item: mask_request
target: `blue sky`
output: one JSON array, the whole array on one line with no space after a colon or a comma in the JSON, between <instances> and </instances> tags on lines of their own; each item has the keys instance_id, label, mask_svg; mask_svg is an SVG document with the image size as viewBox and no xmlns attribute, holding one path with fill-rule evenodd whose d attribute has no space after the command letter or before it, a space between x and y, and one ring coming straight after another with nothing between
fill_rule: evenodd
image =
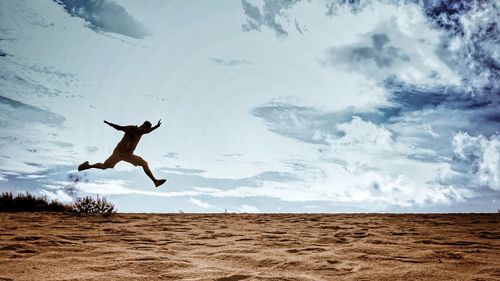
<instances>
[{"instance_id":1,"label":"blue sky","mask_svg":"<svg viewBox=\"0 0 500 281\"><path fill-rule=\"evenodd\" d=\"M499 32L497 22L499 11L497 2L445 1L326 1L130 1L93 0L27 1L0 1L0 191L28 191L64 201L87 194L107 196L123 212L221 212L226 209L232 212L490 212L500 208L500 86ZM167 184L156 190L140 168L121 162L112 170L90 170L79 173L75 169L82 161L99 162L107 158L122 135L101 122L107 120L121 125L140 124L145 120L155 121L163 119L163 126L141 140L135 153L146 159L157 177L167 179Z\"/></svg>"}]
</instances>

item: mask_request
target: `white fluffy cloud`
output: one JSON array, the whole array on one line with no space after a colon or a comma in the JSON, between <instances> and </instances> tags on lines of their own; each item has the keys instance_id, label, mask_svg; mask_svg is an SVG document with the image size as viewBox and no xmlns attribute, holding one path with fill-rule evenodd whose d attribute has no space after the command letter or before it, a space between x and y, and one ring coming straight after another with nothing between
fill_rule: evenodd
<instances>
[{"instance_id":1,"label":"white fluffy cloud","mask_svg":"<svg viewBox=\"0 0 500 281\"><path fill-rule=\"evenodd\" d=\"M453 143L454 151L461 160L468 165L471 178L470 184L477 186L485 186L495 190L500 190L500 136L494 135L489 138L487 138L481 135L477 136L472 136L467 133L459 132L453 137Z\"/></svg>"},{"instance_id":2,"label":"white fluffy cloud","mask_svg":"<svg viewBox=\"0 0 500 281\"><path fill-rule=\"evenodd\" d=\"M204 202L198 199L191 197L188 201L195 205L203 209L208 209L213 207L213 206L206 202Z\"/></svg>"},{"instance_id":3,"label":"white fluffy cloud","mask_svg":"<svg viewBox=\"0 0 500 281\"><path fill-rule=\"evenodd\" d=\"M376 149L390 149L392 144L392 136L391 132L386 129L382 126L378 126L371 122L362 120L359 116L354 116L350 122L342 123L337 125L336 127L345 134L344 136L334 142L341 144L354 145L361 145L365 144L372 145Z\"/></svg>"}]
</instances>

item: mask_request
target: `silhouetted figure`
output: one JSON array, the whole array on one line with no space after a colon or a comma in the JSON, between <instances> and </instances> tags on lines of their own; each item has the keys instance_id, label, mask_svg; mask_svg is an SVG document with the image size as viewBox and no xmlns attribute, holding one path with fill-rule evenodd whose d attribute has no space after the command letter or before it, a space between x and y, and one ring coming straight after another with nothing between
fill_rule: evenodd
<instances>
[{"instance_id":1,"label":"silhouetted figure","mask_svg":"<svg viewBox=\"0 0 500 281\"><path fill-rule=\"evenodd\" d=\"M78 166L78 171L80 171L92 168L103 169L113 168L118 162L123 161L129 162L135 166L142 166L143 170L154 183L156 187L162 185L167 180L163 179L158 180L154 177L146 161L133 153L142 136L149 133L161 126L161 119L153 128L149 121L145 121L141 126L129 125L131 126L121 126L105 121L103 122L118 130L125 132L124 136L115 148L112 155L102 163L98 163L90 165L88 161L85 162Z\"/></svg>"}]
</instances>

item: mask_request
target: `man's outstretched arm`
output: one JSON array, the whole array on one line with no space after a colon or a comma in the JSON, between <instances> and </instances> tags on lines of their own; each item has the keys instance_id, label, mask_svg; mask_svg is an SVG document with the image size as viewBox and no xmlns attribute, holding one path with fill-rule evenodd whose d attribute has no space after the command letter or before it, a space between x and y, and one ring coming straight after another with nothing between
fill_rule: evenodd
<instances>
[{"instance_id":1,"label":"man's outstretched arm","mask_svg":"<svg viewBox=\"0 0 500 281\"><path fill-rule=\"evenodd\" d=\"M116 124L114 124L105 120L104 119L104 123L105 123L114 128L117 130L119 130L124 131L124 127Z\"/></svg>"},{"instance_id":2,"label":"man's outstretched arm","mask_svg":"<svg viewBox=\"0 0 500 281\"><path fill-rule=\"evenodd\" d=\"M161 118L156 125L152 127L151 128L147 133L149 133L155 130L160 127L161 123Z\"/></svg>"}]
</instances>

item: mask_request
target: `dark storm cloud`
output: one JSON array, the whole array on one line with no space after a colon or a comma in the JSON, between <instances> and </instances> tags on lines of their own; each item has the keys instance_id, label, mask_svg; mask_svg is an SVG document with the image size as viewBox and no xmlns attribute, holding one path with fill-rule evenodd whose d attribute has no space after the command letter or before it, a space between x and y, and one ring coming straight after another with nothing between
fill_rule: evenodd
<instances>
[{"instance_id":1,"label":"dark storm cloud","mask_svg":"<svg viewBox=\"0 0 500 281\"><path fill-rule=\"evenodd\" d=\"M58 3L61 4L68 13L73 16L79 17L87 21L92 29L98 31L103 31L116 33L138 39L140 39L147 35L145 28L138 22L121 6L110 0L54 0Z\"/></svg>"},{"instance_id":2,"label":"dark storm cloud","mask_svg":"<svg viewBox=\"0 0 500 281\"><path fill-rule=\"evenodd\" d=\"M264 4L260 10L257 6L253 5L246 0L242 0L242 4L244 12L247 17L247 22L242 26L244 31L256 30L260 31L261 27L265 26L273 30L276 34L278 36L283 38L288 36L288 33L281 24L277 21L279 16L281 16L283 12L291 7L300 1L298 0L277 1L271 0L264 0Z\"/></svg>"},{"instance_id":3,"label":"dark storm cloud","mask_svg":"<svg viewBox=\"0 0 500 281\"><path fill-rule=\"evenodd\" d=\"M450 169L456 173L435 181L439 184L470 188L482 193L481 188L488 186L495 189L500 189L494 179L498 173L498 167L494 160L487 160L500 153L500 147L497 134L500 123L497 118L500 105L498 99L490 95L487 101L483 95L472 96L465 90L459 87L428 87L424 85L409 85L392 81L385 84L391 91L390 99L396 106L380 109L392 114L386 127L394 132L394 136L401 141L411 142L417 147L430 152L408 155L409 159L422 162L449 163ZM463 147L467 147L467 153L457 154ZM427 130L418 130L423 124L427 125ZM456 142L461 136L462 142Z\"/></svg>"},{"instance_id":4,"label":"dark storm cloud","mask_svg":"<svg viewBox=\"0 0 500 281\"><path fill-rule=\"evenodd\" d=\"M453 33L464 35L464 26L460 18L465 14L471 12L477 4L472 1L460 1L438 0L424 0L422 3L425 14L437 25L444 29Z\"/></svg>"},{"instance_id":5,"label":"dark storm cloud","mask_svg":"<svg viewBox=\"0 0 500 281\"><path fill-rule=\"evenodd\" d=\"M390 40L386 34L373 34L371 37L372 41L370 46L349 47L348 49L340 48L333 48L329 50L330 57L334 62L343 58L347 58L350 63L359 63L363 64L367 62L373 61L379 68L390 67L397 61L409 61L411 58L400 49L389 44Z\"/></svg>"},{"instance_id":6,"label":"dark storm cloud","mask_svg":"<svg viewBox=\"0 0 500 281\"><path fill-rule=\"evenodd\" d=\"M456 86L434 86L411 84L400 81L396 79L387 79L382 83L389 93L388 97L389 105L377 108L378 111L383 112L383 122L395 125L410 121L433 125L436 134L441 136L446 135L452 136L456 131L463 131L475 135L483 135L488 137L497 133L500 122L499 118L500 98L494 95L486 96L481 95L475 96L471 96L466 89ZM377 120L369 119L375 122Z\"/></svg>"},{"instance_id":7,"label":"dark storm cloud","mask_svg":"<svg viewBox=\"0 0 500 281\"><path fill-rule=\"evenodd\" d=\"M500 11L497 1L454 1L436 0L434 1L423 1L422 8L428 19L433 25L444 31L441 44L435 51L442 60L459 73L464 83L468 88L467 90L475 95L500 95L500 58L498 54L498 46L500 42L500 28L498 22ZM454 39L458 39L463 43L458 50L449 50L449 46Z\"/></svg>"},{"instance_id":8,"label":"dark storm cloud","mask_svg":"<svg viewBox=\"0 0 500 281\"><path fill-rule=\"evenodd\" d=\"M379 23L371 32L359 36L358 42L350 44L328 48L325 53L325 58L322 62L323 65L354 72L362 74L367 77L378 81L382 81L393 76L404 75L410 67L426 72L428 76L432 76L427 67L420 59L413 59L420 56L413 46L414 40L403 33L398 29L393 27L396 23L394 19Z\"/></svg>"}]
</instances>

